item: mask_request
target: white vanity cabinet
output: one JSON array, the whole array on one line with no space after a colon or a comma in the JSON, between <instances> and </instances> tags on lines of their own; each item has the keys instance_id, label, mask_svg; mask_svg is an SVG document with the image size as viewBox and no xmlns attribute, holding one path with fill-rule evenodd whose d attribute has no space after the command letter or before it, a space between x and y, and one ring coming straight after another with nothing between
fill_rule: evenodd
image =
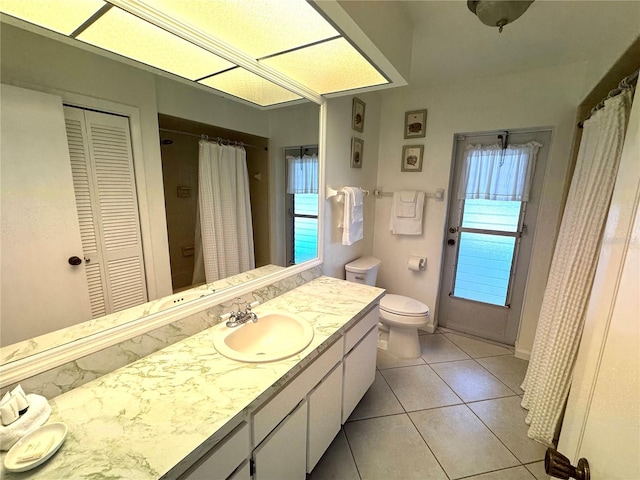
<instances>
[{"instance_id":1,"label":"white vanity cabinet","mask_svg":"<svg viewBox=\"0 0 640 480\"><path fill-rule=\"evenodd\" d=\"M378 309L377 304L347 331L341 338L328 348L275 396L254 413L252 422L254 447L253 460L253 480L288 479L305 479L304 473L310 473L331 443L348 417L374 381L377 340ZM304 425L299 418L304 408ZM285 444L280 443L285 436ZM305 466L300 470L301 462Z\"/></svg>"},{"instance_id":2,"label":"white vanity cabinet","mask_svg":"<svg viewBox=\"0 0 640 480\"><path fill-rule=\"evenodd\" d=\"M219 479L236 480L262 480L303 479L312 471L374 379L377 339L378 307L375 306L273 396L249 414L249 424L244 422L208 454L182 476L181 480Z\"/></svg>"},{"instance_id":3,"label":"white vanity cabinet","mask_svg":"<svg viewBox=\"0 0 640 480\"><path fill-rule=\"evenodd\" d=\"M305 399L278 426L253 452L254 470L254 480L304 479L306 475L306 450L308 405Z\"/></svg>"},{"instance_id":4,"label":"white vanity cabinet","mask_svg":"<svg viewBox=\"0 0 640 480\"><path fill-rule=\"evenodd\" d=\"M342 424L344 424L373 382L375 378L377 343L378 306L376 306L359 322L345 333L345 356L343 362L344 371L343 380Z\"/></svg>"},{"instance_id":5,"label":"white vanity cabinet","mask_svg":"<svg viewBox=\"0 0 640 480\"><path fill-rule=\"evenodd\" d=\"M245 422L243 422L215 446L211 451L206 454L194 465L182 475L180 476L180 480L202 480L236 478L239 480L245 477L240 476L236 476L241 469L240 466L250 455L250 446L249 425Z\"/></svg>"},{"instance_id":6,"label":"white vanity cabinet","mask_svg":"<svg viewBox=\"0 0 640 480\"><path fill-rule=\"evenodd\" d=\"M342 394L343 368L340 362L309 395L308 400L309 405L308 420L307 463L307 473L311 472L339 431L341 426Z\"/></svg>"}]
</instances>

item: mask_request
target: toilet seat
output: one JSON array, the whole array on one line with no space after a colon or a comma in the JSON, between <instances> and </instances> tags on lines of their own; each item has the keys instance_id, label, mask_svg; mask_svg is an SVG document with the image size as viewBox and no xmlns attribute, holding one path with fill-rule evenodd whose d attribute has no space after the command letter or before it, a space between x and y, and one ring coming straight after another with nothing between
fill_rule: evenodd
<instances>
[{"instance_id":1,"label":"toilet seat","mask_svg":"<svg viewBox=\"0 0 640 480\"><path fill-rule=\"evenodd\" d=\"M392 314L404 316L429 316L429 307L421 302L412 298L400 295L392 294L387 294L380 300L380 309Z\"/></svg>"},{"instance_id":2,"label":"toilet seat","mask_svg":"<svg viewBox=\"0 0 640 480\"><path fill-rule=\"evenodd\" d=\"M428 318L427 314L413 316L405 315L400 315L382 310L380 310L380 319L383 324L390 326L402 328L413 328L415 329L425 327L428 322Z\"/></svg>"},{"instance_id":3,"label":"toilet seat","mask_svg":"<svg viewBox=\"0 0 640 480\"><path fill-rule=\"evenodd\" d=\"M426 326L428 321L429 311L428 306L412 298L400 295L388 294L381 299L380 306L380 318L383 324L401 328L420 328Z\"/></svg>"}]
</instances>

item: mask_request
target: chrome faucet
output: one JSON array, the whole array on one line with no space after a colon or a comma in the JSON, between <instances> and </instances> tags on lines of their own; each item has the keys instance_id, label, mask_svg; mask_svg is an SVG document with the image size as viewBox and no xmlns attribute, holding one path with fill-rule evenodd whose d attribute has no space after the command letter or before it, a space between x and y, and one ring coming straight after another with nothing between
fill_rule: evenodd
<instances>
[{"instance_id":1,"label":"chrome faucet","mask_svg":"<svg viewBox=\"0 0 640 480\"><path fill-rule=\"evenodd\" d=\"M227 320L226 325L227 327L232 328L236 327L245 323L249 321L256 322L259 320L256 314L252 312L252 308L260 304L256 301L251 303L246 306L244 311L240 311L240 305L237 312L232 312L225 314L221 316L221 320Z\"/></svg>"}]
</instances>

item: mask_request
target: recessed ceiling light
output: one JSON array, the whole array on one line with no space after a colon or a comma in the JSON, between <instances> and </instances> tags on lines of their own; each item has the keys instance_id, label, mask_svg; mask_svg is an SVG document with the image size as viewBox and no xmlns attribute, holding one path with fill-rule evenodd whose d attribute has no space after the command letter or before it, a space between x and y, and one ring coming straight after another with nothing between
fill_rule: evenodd
<instances>
[{"instance_id":1,"label":"recessed ceiling light","mask_svg":"<svg viewBox=\"0 0 640 480\"><path fill-rule=\"evenodd\" d=\"M264 106L273 105L304 98L259 76L241 68L236 68L199 81L204 85L214 88L259 105Z\"/></svg>"},{"instance_id":2,"label":"recessed ceiling light","mask_svg":"<svg viewBox=\"0 0 640 480\"><path fill-rule=\"evenodd\" d=\"M97 0L53 0L41 1L19 0L0 0L0 10L4 13L66 35L70 35L96 12L105 5L105 1Z\"/></svg>"},{"instance_id":3,"label":"recessed ceiling light","mask_svg":"<svg viewBox=\"0 0 640 480\"><path fill-rule=\"evenodd\" d=\"M77 36L79 40L133 59L154 67L167 71L191 80L195 80L232 67L233 64L187 41L137 17L114 7L107 12L85 30Z\"/></svg>"},{"instance_id":4,"label":"recessed ceiling light","mask_svg":"<svg viewBox=\"0 0 640 480\"><path fill-rule=\"evenodd\" d=\"M177 19L187 23L242 51L255 59L281 52L337 36L339 32L320 15L304 0L217 0L213 2L209 0L155 0L149 5Z\"/></svg>"},{"instance_id":5,"label":"recessed ceiling light","mask_svg":"<svg viewBox=\"0 0 640 480\"><path fill-rule=\"evenodd\" d=\"M365 57L361 54L344 38L339 38L261 60L260 62L265 64L282 73L286 76L304 85L321 94L325 94L376 85L387 84L388 80L379 73L369 62Z\"/></svg>"}]
</instances>

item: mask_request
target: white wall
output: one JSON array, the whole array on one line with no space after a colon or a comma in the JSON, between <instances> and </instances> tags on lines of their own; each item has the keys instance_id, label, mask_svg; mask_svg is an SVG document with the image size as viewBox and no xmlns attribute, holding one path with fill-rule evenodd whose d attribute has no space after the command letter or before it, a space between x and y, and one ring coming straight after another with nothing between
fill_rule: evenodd
<instances>
[{"instance_id":1,"label":"white wall","mask_svg":"<svg viewBox=\"0 0 640 480\"><path fill-rule=\"evenodd\" d=\"M378 183L388 191L416 189L432 192L437 188L445 188L447 198L455 133L549 126L554 130L536 231L517 347L520 354L526 356L531 349L560 215L560 205L575 124L575 118L585 67L582 63L446 86L416 89L405 88L381 93L380 130L380 156L378 168ZM437 203L432 199L426 201L424 230L421 236L393 236L388 229L391 198L377 200L373 254L382 260L378 284L390 292L409 295L429 305L433 311L436 306L441 270L447 202ZM404 111L428 108L426 139L403 140ZM425 144L423 169L421 173L400 172L401 145ZM428 256L427 272L411 272L406 268L407 257L412 254Z\"/></svg>"},{"instance_id":2,"label":"white wall","mask_svg":"<svg viewBox=\"0 0 640 480\"><path fill-rule=\"evenodd\" d=\"M277 193L285 191L285 178L286 172L284 148L306 145L318 145L320 106L311 102L268 111L269 129L267 136L269 141L270 223L271 263L279 265L287 265L285 246L286 225L285 196Z\"/></svg>"},{"instance_id":3,"label":"white wall","mask_svg":"<svg viewBox=\"0 0 640 480\"><path fill-rule=\"evenodd\" d=\"M324 261L323 270L326 275L345 279L344 264L361 256L371 255L373 251L373 237L375 217L374 213L377 200L372 195L376 182L378 166L381 109L380 111L380 98L376 92L356 96L366 103L364 133L357 132L351 129L352 96L328 99L326 106L327 117L326 140L326 170L325 177L326 185L336 189L345 186L357 186L369 190L372 194L364 199L364 239L350 246L341 245L342 229L337 226L342 214L343 203L337 203L336 198L321 201L325 201L324 232ZM363 161L360 169L350 167L351 137L364 139Z\"/></svg>"}]
</instances>

